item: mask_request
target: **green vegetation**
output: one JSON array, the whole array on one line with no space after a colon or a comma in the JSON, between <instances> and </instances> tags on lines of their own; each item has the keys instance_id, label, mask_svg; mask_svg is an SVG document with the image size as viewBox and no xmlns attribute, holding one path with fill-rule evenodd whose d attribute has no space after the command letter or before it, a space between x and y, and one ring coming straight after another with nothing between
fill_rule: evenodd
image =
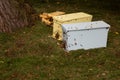
<instances>
[{"instance_id":1,"label":"green vegetation","mask_svg":"<svg viewBox=\"0 0 120 80\"><path fill-rule=\"evenodd\" d=\"M76 12L80 12L80 11L92 14L94 16L92 20L103 20L109 23L111 26L109 33L108 40L108 44L107 48L103 48L90 50L82 50L72 51L69 53L65 53L63 49L58 46L57 45L57 41L51 38L52 32L52 28L47 26L39 21L36 21L36 23L33 27L29 28L25 28L18 30L15 32L9 34L5 33L0 33L0 80L120 80L120 20L119 11L108 9L104 9L100 7L102 5L98 5L98 7L95 7L92 3L84 2L88 0L83 0L84 4L82 3L77 3L76 5L71 3L67 4L61 1L59 2L55 1L54 3L44 3L37 0L36 1L32 0L37 3L32 4L35 9L38 13L45 12L50 12L58 10L63 11L67 13Z\"/></svg>"}]
</instances>

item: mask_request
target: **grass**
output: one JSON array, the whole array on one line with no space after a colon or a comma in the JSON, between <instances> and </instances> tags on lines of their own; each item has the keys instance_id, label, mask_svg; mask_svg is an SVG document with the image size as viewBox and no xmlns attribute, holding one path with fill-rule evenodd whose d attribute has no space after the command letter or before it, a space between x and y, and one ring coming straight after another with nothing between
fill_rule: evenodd
<instances>
[{"instance_id":1,"label":"grass","mask_svg":"<svg viewBox=\"0 0 120 80\"><path fill-rule=\"evenodd\" d=\"M65 53L63 49L56 45L57 41L53 39L50 37L52 33L52 28L47 26L39 21L36 21L36 25L30 28L24 28L10 34L4 33L0 33L0 80L120 80L120 29L120 17L118 12L114 12L110 10L105 9L105 10L98 7L91 6L90 7L91 3L86 3L84 6L81 2L81 5L80 3L76 5L72 4L67 4L60 2L60 4L54 3L40 3L36 2L38 3L33 4L34 7L38 13L45 12L50 12L58 10L65 11L66 13L77 12L81 11L84 12L92 14L94 16L93 20L103 20L107 22L111 25L111 28L109 32L108 40L108 44L107 48L94 49L85 51L86 50L82 50L72 51L69 54Z\"/></svg>"}]
</instances>

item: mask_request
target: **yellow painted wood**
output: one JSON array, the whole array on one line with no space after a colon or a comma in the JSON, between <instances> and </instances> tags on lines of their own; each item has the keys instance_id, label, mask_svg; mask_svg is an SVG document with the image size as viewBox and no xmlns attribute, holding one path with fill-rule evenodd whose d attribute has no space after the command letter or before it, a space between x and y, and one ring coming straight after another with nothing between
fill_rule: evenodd
<instances>
[{"instance_id":1,"label":"yellow painted wood","mask_svg":"<svg viewBox=\"0 0 120 80\"><path fill-rule=\"evenodd\" d=\"M53 38L56 38L58 40L63 40L63 36L62 33L63 35L61 24L64 24L69 23L67 24L72 23L85 22L90 22L92 19L92 15L82 12L78 12L78 13L64 14L66 15L56 16L54 16L53 19L53 36L52 34Z\"/></svg>"}]
</instances>

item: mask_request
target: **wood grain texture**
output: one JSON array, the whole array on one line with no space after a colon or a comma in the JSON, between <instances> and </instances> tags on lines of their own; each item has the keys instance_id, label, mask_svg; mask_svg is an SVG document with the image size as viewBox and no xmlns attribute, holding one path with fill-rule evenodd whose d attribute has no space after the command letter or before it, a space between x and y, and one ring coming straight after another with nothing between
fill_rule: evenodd
<instances>
[{"instance_id":1,"label":"wood grain texture","mask_svg":"<svg viewBox=\"0 0 120 80\"><path fill-rule=\"evenodd\" d=\"M31 17L32 13L32 8L26 3L21 3L15 0L0 0L0 32L11 32L17 29L18 28L20 28L28 26L32 24L31 22L33 22Z\"/></svg>"}]
</instances>

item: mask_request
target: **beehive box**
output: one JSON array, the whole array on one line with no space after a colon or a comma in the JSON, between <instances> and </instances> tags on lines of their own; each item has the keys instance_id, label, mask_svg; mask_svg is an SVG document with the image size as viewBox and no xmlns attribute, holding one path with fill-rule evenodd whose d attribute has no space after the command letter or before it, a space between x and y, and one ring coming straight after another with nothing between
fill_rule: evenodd
<instances>
[{"instance_id":1,"label":"beehive box","mask_svg":"<svg viewBox=\"0 0 120 80\"><path fill-rule=\"evenodd\" d=\"M67 51L81 49L86 49L84 50L91 49L105 47L106 47L107 43L107 38L110 25L106 23L103 21L95 21L93 22L88 22L69 24L64 24L62 25L63 33L63 41L65 45L65 50Z\"/></svg>"},{"instance_id":2,"label":"beehive box","mask_svg":"<svg viewBox=\"0 0 120 80\"><path fill-rule=\"evenodd\" d=\"M77 12L79 13L73 13L59 16L54 16L53 19L53 36L52 34L53 38L56 38L58 40L63 40L63 35L62 34L63 32L62 31L61 24L70 23L84 22L90 22L92 19L92 15L82 12Z\"/></svg>"}]
</instances>

